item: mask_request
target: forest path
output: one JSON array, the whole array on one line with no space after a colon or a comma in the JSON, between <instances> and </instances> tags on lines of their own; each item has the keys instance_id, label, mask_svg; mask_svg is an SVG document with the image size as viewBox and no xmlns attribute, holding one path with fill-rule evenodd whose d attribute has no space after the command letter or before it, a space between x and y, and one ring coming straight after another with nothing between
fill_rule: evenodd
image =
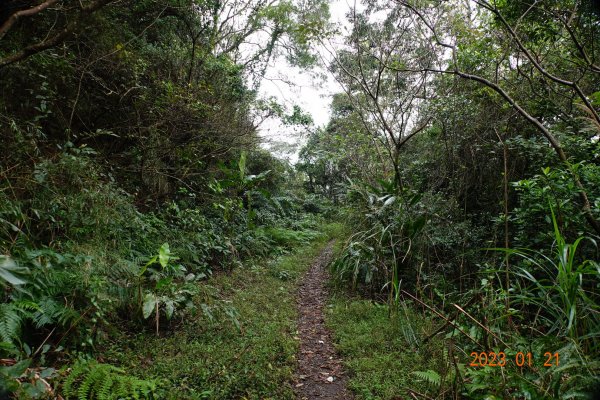
<instances>
[{"instance_id":1,"label":"forest path","mask_svg":"<svg viewBox=\"0 0 600 400\"><path fill-rule=\"evenodd\" d=\"M328 291L326 285L329 277L327 266L332 256L333 250L333 242L330 242L327 246L313 262L311 266L304 276L298 292L297 305L299 314L298 327L300 342L300 348L298 356L299 366L295 378L295 387L297 400L329 399L342 400L354 398L346 387L346 379L341 360L335 351L330 332L325 326L324 313L328 297Z\"/></svg>"}]
</instances>

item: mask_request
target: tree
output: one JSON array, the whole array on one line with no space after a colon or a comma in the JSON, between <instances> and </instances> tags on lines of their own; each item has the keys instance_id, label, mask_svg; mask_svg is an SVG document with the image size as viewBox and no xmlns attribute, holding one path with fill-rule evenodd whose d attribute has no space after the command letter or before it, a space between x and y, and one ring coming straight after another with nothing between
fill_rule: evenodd
<instances>
[{"instance_id":1,"label":"tree","mask_svg":"<svg viewBox=\"0 0 600 400\"><path fill-rule=\"evenodd\" d=\"M579 192L582 211L587 221L596 233L600 233L600 223L592 208L587 192L579 177L571 167L569 159L558 136L551 131L558 124L552 119L546 120L536 117L506 84L506 75L515 74L513 83L530 85L534 96L539 95L537 82L541 82L541 93L546 93L545 99L556 109L561 105L553 102L554 95L567 97L566 113L553 113L568 120L574 120L576 113L574 106L578 100L581 107L598 123L598 113L585 89L594 87L592 82L598 81L595 60L589 55L597 53L597 42L579 39L578 34L584 31L594 33L596 24L592 21L598 17L580 15L581 3L575 2L571 7L565 2L555 6L534 2L520 13L518 9L499 2L489 2L482 0L474 2L479 7L475 12L461 3L444 4L436 3L436 7L419 8L409 1L398 1L401 5L412 12L422 28L419 32L422 46L435 54L436 47L446 49L451 58L431 60L427 66L388 66L394 70L403 72L408 71L431 72L454 75L486 86L500 96L520 115L536 128L552 147L560 161L568 167ZM513 12L513 20L521 22L531 31L546 32L541 35L533 36L527 46L504 15L505 11ZM560 60L565 53L572 58L572 63L561 62L558 67L563 71L551 71L552 60ZM499 24L504 30L503 35L495 35L495 29ZM473 62L476 66L475 73L465 72L465 68L473 69ZM549 22L541 22L540 15L551 18ZM560 77L560 73L575 77L568 79ZM477 64L478 57L485 60ZM553 42L561 45L549 46ZM533 48L545 53L536 52Z\"/></svg>"},{"instance_id":2,"label":"tree","mask_svg":"<svg viewBox=\"0 0 600 400\"><path fill-rule=\"evenodd\" d=\"M300 151L297 169L305 173L308 178L307 187L310 192L322 194L333 200L337 199L340 193L340 187L346 184L348 179L374 183L375 178L384 174L386 166L380 142L366 131L362 122L361 117L345 94L341 93L333 96L331 107L331 119L327 126L309 134L307 142Z\"/></svg>"},{"instance_id":3,"label":"tree","mask_svg":"<svg viewBox=\"0 0 600 400\"><path fill-rule=\"evenodd\" d=\"M331 54L333 58L331 69L350 100L365 129L383 145L388 160L392 166L396 185L401 185L401 167L399 162L401 149L412 138L428 126L430 119L423 116L420 110L424 99L429 96L427 88L430 80L427 71L400 71L391 69L387 66L409 58L420 63L422 55L418 54L411 38L415 34L410 16L399 6L372 4L359 14L355 6L349 16L349 20L352 24L352 31L347 40L348 47Z\"/></svg>"},{"instance_id":4,"label":"tree","mask_svg":"<svg viewBox=\"0 0 600 400\"><path fill-rule=\"evenodd\" d=\"M296 4L277 0L217 1L186 0L119 2L103 8L99 2L80 3L63 0L54 3L24 14L10 14L7 21L28 20L28 24L13 23L0 45L0 59L7 61L0 71L4 101L0 101L0 113L21 126L29 124L39 129L36 146L62 146L66 143L94 148L102 162L115 166L114 178L157 200L172 197L180 186L200 191L220 160L235 157L240 150L255 147L259 141L257 129L265 113L257 104L256 91L266 66L279 51L286 51L292 59L306 56L310 42L326 31L327 7L323 0ZM52 41L29 51L30 43L44 37ZM12 145L10 132L2 130L7 146ZM9 94L23 99L21 103L9 101Z\"/></svg>"}]
</instances>

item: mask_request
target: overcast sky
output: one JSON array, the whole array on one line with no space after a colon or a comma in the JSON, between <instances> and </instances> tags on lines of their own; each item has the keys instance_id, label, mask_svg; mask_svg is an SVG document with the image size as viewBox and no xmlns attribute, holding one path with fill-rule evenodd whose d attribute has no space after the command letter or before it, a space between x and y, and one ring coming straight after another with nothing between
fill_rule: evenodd
<instances>
[{"instance_id":1,"label":"overcast sky","mask_svg":"<svg viewBox=\"0 0 600 400\"><path fill-rule=\"evenodd\" d=\"M332 95L343 91L336 81L322 68L317 68L311 73L289 65L284 59L278 58L273 61L260 88L260 95L264 97L274 96L280 104L284 104L289 110L294 105L298 105L306 112L311 114L316 126L325 126L329 120L329 107ZM260 128L261 135L265 140L265 147L275 150L279 141L290 144L301 144L305 139L304 132L281 126L277 121L266 121ZM343 26L345 21L345 15L351 7L349 0L335 0L330 3L331 22ZM295 162L298 154L294 153L290 156L290 161ZM321 49L321 53L326 56L327 52ZM293 82L292 86L287 82Z\"/></svg>"}]
</instances>

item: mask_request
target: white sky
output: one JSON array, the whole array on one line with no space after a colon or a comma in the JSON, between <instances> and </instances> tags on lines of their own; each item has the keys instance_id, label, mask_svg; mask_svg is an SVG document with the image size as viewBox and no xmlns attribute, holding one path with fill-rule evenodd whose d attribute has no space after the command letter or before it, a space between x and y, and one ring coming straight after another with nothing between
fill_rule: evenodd
<instances>
[{"instance_id":1,"label":"white sky","mask_svg":"<svg viewBox=\"0 0 600 400\"><path fill-rule=\"evenodd\" d=\"M332 95L343 90L328 72L321 67L315 68L314 72L303 71L299 68L290 66L283 58L277 58L272 62L260 87L259 94L263 97L275 97L279 103L285 105L289 111L294 104L300 106L302 110L311 114L316 126L325 126L329 120L329 107ZM283 126L275 120L264 121L259 129L265 143L265 147L271 149L277 156L285 156L277 151L277 143L297 144L301 145L306 138L302 131L296 131L292 128ZM350 0L331 0L330 5L331 21L340 27L345 25L345 15L351 8ZM294 153L288 156L291 162L297 161L298 147ZM294 83L292 87L288 82Z\"/></svg>"}]
</instances>

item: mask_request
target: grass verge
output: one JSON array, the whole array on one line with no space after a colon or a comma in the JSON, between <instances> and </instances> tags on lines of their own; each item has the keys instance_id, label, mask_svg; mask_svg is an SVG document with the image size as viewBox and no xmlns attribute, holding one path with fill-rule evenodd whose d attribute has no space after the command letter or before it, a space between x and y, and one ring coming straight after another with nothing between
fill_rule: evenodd
<instances>
[{"instance_id":1,"label":"grass verge","mask_svg":"<svg viewBox=\"0 0 600 400\"><path fill-rule=\"evenodd\" d=\"M294 399L293 389L290 382L296 366L296 354L299 341L295 338L297 314L295 302L296 288L303 273L339 227L333 225L324 227L326 234L292 253L271 261L235 269L232 273L219 275L210 280L209 284L222 300L232 306L225 311L231 318L215 316L211 321L205 314L184 320L171 336L157 337L149 331L131 338L121 335L110 350L104 353L107 361L127 369L131 373L144 378L162 380L166 399ZM231 321L239 322L239 326Z\"/></svg>"},{"instance_id":2,"label":"grass verge","mask_svg":"<svg viewBox=\"0 0 600 400\"><path fill-rule=\"evenodd\" d=\"M348 386L355 394L358 400L411 398L405 397L410 389L422 393L427 392L427 382L419 382L413 371L439 370L441 364L443 344L433 340L426 346L420 346L416 337L424 337L425 333L431 331L433 326L431 321L407 308L403 308L391 314L387 305L373 302L369 300L351 298L346 294L337 292L331 299L326 318L327 325L332 331L337 349L345 361L345 365L350 375Z\"/></svg>"}]
</instances>

